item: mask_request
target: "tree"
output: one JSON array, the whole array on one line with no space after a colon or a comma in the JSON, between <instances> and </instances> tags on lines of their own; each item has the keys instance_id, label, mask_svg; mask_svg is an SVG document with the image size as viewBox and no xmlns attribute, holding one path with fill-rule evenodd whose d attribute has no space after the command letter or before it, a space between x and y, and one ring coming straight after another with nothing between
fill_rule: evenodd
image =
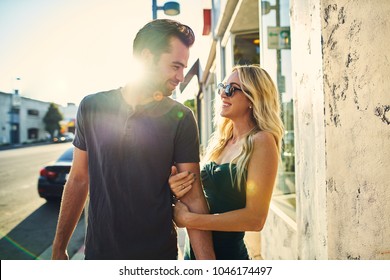
<instances>
[{"instance_id":1,"label":"tree","mask_svg":"<svg viewBox=\"0 0 390 280\"><path fill-rule=\"evenodd\" d=\"M193 112L196 117L197 111L197 109L195 105L195 100L193 99L189 100L186 100L184 103L184 105L190 108Z\"/></svg>"},{"instance_id":2,"label":"tree","mask_svg":"<svg viewBox=\"0 0 390 280\"><path fill-rule=\"evenodd\" d=\"M52 139L55 131L60 131L61 126L60 125L60 121L64 119L56 104L52 103L51 103L43 119L43 120L45 124L45 130L49 133Z\"/></svg>"}]
</instances>

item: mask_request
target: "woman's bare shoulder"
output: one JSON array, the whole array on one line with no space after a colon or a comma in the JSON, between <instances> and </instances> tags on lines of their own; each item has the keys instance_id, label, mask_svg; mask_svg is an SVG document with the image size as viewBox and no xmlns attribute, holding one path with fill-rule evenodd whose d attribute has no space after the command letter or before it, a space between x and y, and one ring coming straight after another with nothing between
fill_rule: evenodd
<instances>
[{"instance_id":1,"label":"woman's bare shoulder","mask_svg":"<svg viewBox=\"0 0 390 280\"><path fill-rule=\"evenodd\" d=\"M270 132L266 131L260 131L256 133L253 138L255 144L259 144L263 145L272 144L272 145L276 144L274 136Z\"/></svg>"}]
</instances>

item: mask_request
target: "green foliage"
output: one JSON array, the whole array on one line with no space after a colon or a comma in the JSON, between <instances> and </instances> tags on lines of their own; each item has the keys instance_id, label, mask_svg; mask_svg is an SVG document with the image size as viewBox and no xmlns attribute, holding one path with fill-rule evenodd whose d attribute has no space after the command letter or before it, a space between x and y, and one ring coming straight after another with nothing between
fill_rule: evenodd
<instances>
[{"instance_id":1,"label":"green foliage","mask_svg":"<svg viewBox=\"0 0 390 280\"><path fill-rule=\"evenodd\" d=\"M53 138L55 130L60 131L61 126L60 125L60 121L64 119L56 104L52 103L51 103L43 119L43 120L45 124L45 129L51 136L51 138Z\"/></svg>"},{"instance_id":2,"label":"green foliage","mask_svg":"<svg viewBox=\"0 0 390 280\"><path fill-rule=\"evenodd\" d=\"M195 99L190 99L192 100L186 100L184 103L184 105L191 109L194 113L195 117L197 113L197 112L195 104Z\"/></svg>"}]
</instances>

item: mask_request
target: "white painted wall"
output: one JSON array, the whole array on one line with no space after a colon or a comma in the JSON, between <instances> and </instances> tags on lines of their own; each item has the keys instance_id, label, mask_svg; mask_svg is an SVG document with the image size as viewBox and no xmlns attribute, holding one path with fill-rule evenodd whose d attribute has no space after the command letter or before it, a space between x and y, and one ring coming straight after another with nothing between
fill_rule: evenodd
<instances>
[{"instance_id":1,"label":"white painted wall","mask_svg":"<svg viewBox=\"0 0 390 280\"><path fill-rule=\"evenodd\" d=\"M326 163L324 113L323 70L321 42L321 8L318 0L301 1L291 1L292 60L294 97L294 106L296 166L297 219L298 253L298 259L327 259L327 227L326 204L326 186L325 182L326 174L325 161Z\"/></svg>"},{"instance_id":2,"label":"white painted wall","mask_svg":"<svg viewBox=\"0 0 390 280\"><path fill-rule=\"evenodd\" d=\"M272 208L262 235L262 254L265 259L390 259L390 182L389 178L390 154L390 50L390 1L340 0L291 0L292 72L294 95L296 167L297 210L296 231L284 220L282 215Z\"/></svg>"},{"instance_id":3,"label":"white painted wall","mask_svg":"<svg viewBox=\"0 0 390 280\"><path fill-rule=\"evenodd\" d=\"M390 156L390 54L390 1L366 1L362 0L346 1L324 0L321 4L321 15L323 43L323 59L325 111L326 167L328 234L328 253L330 259L390 259L390 182L389 178Z\"/></svg>"},{"instance_id":4,"label":"white painted wall","mask_svg":"<svg viewBox=\"0 0 390 280\"><path fill-rule=\"evenodd\" d=\"M11 99L12 101L10 94L4 93L0 93L0 145L4 144L8 144L10 141L10 126L9 121L10 123L10 118L9 113L11 105Z\"/></svg>"},{"instance_id":5,"label":"white painted wall","mask_svg":"<svg viewBox=\"0 0 390 280\"><path fill-rule=\"evenodd\" d=\"M28 98L21 96L20 99L20 111L19 116L20 120L19 129L19 137L20 143L27 143L47 140L47 133L45 130L45 126L43 119L51 103ZM4 144L8 144L11 142L10 135L11 128L10 121L10 113L12 102L12 94L4 93L0 93L0 145ZM70 103L65 107L59 105L59 110L63 115L65 120L75 119L78 107L74 104ZM38 128L38 139L28 139L28 130L31 128ZM28 115L28 109L34 109L39 111L39 115L37 116Z\"/></svg>"}]
</instances>

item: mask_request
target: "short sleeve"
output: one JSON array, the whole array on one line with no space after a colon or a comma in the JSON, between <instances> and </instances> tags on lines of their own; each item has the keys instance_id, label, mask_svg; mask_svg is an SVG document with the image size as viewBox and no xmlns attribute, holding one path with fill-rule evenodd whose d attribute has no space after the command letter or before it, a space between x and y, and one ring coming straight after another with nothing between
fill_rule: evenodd
<instances>
[{"instance_id":1,"label":"short sleeve","mask_svg":"<svg viewBox=\"0 0 390 280\"><path fill-rule=\"evenodd\" d=\"M77 112L76 120L76 124L75 137L73 141L73 145L78 148L82 150L86 151L87 149L85 134L85 125L84 127L85 121L85 97L80 104L80 105Z\"/></svg>"},{"instance_id":2,"label":"short sleeve","mask_svg":"<svg viewBox=\"0 0 390 280\"><path fill-rule=\"evenodd\" d=\"M199 153L199 137L197 124L195 118L191 110L186 110L183 118L180 122L178 128L175 139L174 154L174 162L178 163L182 163L199 162L200 158Z\"/></svg>"}]
</instances>

